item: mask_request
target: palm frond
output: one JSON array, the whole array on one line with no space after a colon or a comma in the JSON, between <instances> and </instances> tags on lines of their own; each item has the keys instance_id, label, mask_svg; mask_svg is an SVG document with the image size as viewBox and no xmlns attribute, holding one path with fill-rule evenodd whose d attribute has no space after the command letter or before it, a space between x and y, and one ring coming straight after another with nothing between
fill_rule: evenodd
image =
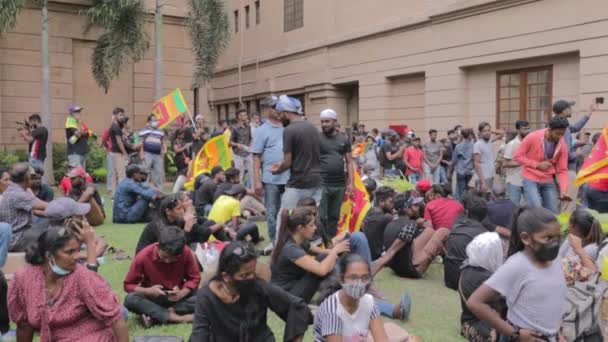
<instances>
[{"instance_id":1,"label":"palm frond","mask_svg":"<svg viewBox=\"0 0 608 342\"><path fill-rule=\"evenodd\" d=\"M145 31L145 22L146 14L142 0L95 0L94 6L84 11L87 18L87 23L85 31L94 25L104 28L105 32L98 40L92 55L92 72L97 84L107 92L113 79L118 76L125 65L137 62L142 59L149 46L149 38Z\"/></svg>"},{"instance_id":2,"label":"palm frond","mask_svg":"<svg viewBox=\"0 0 608 342\"><path fill-rule=\"evenodd\" d=\"M195 69L192 84L192 89L201 87L209 80L213 77L213 73L218 60L229 41L230 35L227 12L226 14L223 0L190 0L190 12L187 21L193 48Z\"/></svg>"},{"instance_id":3,"label":"palm frond","mask_svg":"<svg viewBox=\"0 0 608 342\"><path fill-rule=\"evenodd\" d=\"M26 0L0 0L0 36L3 36L7 31L11 30L15 26L18 14L25 4Z\"/></svg>"}]
</instances>

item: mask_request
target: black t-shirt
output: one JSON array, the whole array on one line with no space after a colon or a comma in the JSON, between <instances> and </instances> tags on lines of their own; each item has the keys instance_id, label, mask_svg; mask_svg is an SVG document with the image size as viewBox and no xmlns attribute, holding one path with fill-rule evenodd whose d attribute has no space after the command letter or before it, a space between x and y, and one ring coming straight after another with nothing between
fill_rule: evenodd
<instances>
[{"instance_id":1,"label":"black t-shirt","mask_svg":"<svg viewBox=\"0 0 608 342\"><path fill-rule=\"evenodd\" d=\"M118 123L112 123L111 127L109 132L112 146L112 152L118 153L122 153L118 144L118 140L122 141L122 138L123 134L122 129Z\"/></svg>"},{"instance_id":2,"label":"black t-shirt","mask_svg":"<svg viewBox=\"0 0 608 342\"><path fill-rule=\"evenodd\" d=\"M403 158L399 157L393 160L392 161L386 158L386 153L389 152L392 154L398 151L399 149L399 145L397 144L393 144L389 141L387 141L381 146L380 151L380 156L379 161L381 165L384 169L391 169L394 165L397 169L398 167L398 160Z\"/></svg>"},{"instance_id":3,"label":"black t-shirt","mask_svg":"<svg viewBox=\"0 0 608 342\"><path fill-rule=\"evenodd\" d=\"M303 256L308 255L308 251L310 247L309 242L304 242L300 245L296 244L292 237L290 235L285 243L276 261L271 266L272 275L271 282L280 287L288 291L291 289L294 284L307 274L307 271L301 268L295 264L295 261Z\"/></svg>"},{"instance_id":4,"label":"black t-shirt","mask_svg":"<svg viewBox=\"0 0 608 342\"><path fill-rule=\"evenodd\" d=\"M223 195L225 192L226 191L232 188L233 184L229 182L218 183L217 185L213 195L213 200L211 203L215 202L219 196Z\"/></svg>"},{"instance_id":5,"label":"black t-shirt","mask_svg":"<svg viewBox=\"0 0 608 342\"><path fill-rule=\"evenodd\" d=\"M67 150L67 154L69 155L73 154L85 156L88 152L88 136L86 132L83 132L82 134L74 144L69 143L70 138L74 135L77 130L76 128L67 128L66 130Z\"/></svg>"},{"instance_id":6,"label":"black t-shirt","mask_svg":"<svg viewBox=\"0 0 608 342\"><path fill-rule=\"evenodd\" d=\"M480 267L467 266L462 269L460 281L460 285L462 292L460 296L462 312L461 315L461 324L467 322L478 322L480 321L468 308L465 301L467 299L493 274L489 271ZM500 299L499 300L489 303L491 307L504 317L506 306L504 300ZM489 332L489 328L486 323L487 331ZM456 288L458 289L458 283Z\"/></svg>"},{"instance_id":7,"label":"black t-shirt","mask_svg":"<svg viewBox=\"0 0 608 342\"><path fill-rule=\"evenodd\" d=\"M388 265L399 277L419 278L420 276L412 263L412 245L410 241L404 245L402 249L397 252L389 263ZM398 239L401 231L404 226L411 223L416 224L415 222L406 217L399 217L399 218L389 223L386 227L383 240L384 249L388 250L394 242L394 241Z\"/></svg>"},{"instance_id":8,"label":"black t-shirt","mask_svg":"<svg viewBox=\"0 0 608 342\"><path fill-rule=\"evenodd\" d=\"M346 182L345 161L345 156L347 153L351 153L352 148L349 140L343 133L336 132L333 136L328 136L322 133L320 135L320 161L323 184L337 186L344 186Z\"/></svg>"},{"instance_id":9,"label":"black t-shirt","mask_svg":"<svg viewBox=\"0 0 608 342\"><path fill-rule=\"evenodd\" d=\"M48 138L48 130L44 127L39 126L31 132L31 135L34 140L29 143L29 155L37 160L44 161L46 157L46 146Z\"/></svg>"},{"instance_id":10,"label":"black t-shirt","mask_svg":"<svg viewBox=\"0 0 608 342\"><path fill-rule=\"evenodd\" d=\"M466 252L467 245L478 235L489 231L481 223L467 218L463 215L460 215L456 220L446 242L447 248L446 255L444 261L444 279L446 287L453 289L457 289L462 264L467 257Z\"/></svg>"},{"instance_id":11,"label":"black t-shirt","mask_svg":"<svg viewBox=\"0 0 608 342\"><path fill-rule=\"evenodd\" d=\"M321 182L320 149L320 140L319 133L315 127L307 121L296 121L288 125L285 129L283 134L284 146L283 144L284 153L290 153L292 156L291 173L287 185L289 187L303 189L315 188L320 186Z\"/></svg>"},{"instance_id":12,"label":"black t-shirt","mask_svg":"<svg viewBox=\"0 0 608 342\"><path fill-rule=\"evenodd\" d=\"M372 260L378 259L381 255L383 251L383 245L385 229L389 223L393 220L393 216L391 214L385 213L379 208L372 208L364 220L362 227L362 231L366 236L369 244Z\"/></svg>"},{"instance_id":13,"label":"black t-shirt","mask_svg":"<svg viewBox=\"0 0 608 342\"><path fill-rule=\"evenodd\" d=\"M490 201L487 205L488 212L487 213L489 221L493 223L494 225L498 225L512 230L514 212L516 208L515 204L509 199L497 199L499 200Z\"/></svg>"},{"instance_id":14,"label":"black t-shirt","mask_svg":"<svg viewBox=\"0 0 608 342\"><path fill-rule=\"evenodd\" d=\"M36 193L36 197L43 201L48 202L52 201L54 197L54 193L52 189L48 186L42 183L39 191L37 195Z\"/></svg>"},{"instance_id":15,"label":"black t-shirt","mask_svg":"<svg viewBox=\"0 0 608 342\"><path fill-rule=\"evenodd\" d=\"M203 207L208 204L213 204L214 200L214 195L216 190L218 186L212 179L209 179L206 181L196 190L194 200L195 206L199 207Z\"/></svg>"}]
</instances>

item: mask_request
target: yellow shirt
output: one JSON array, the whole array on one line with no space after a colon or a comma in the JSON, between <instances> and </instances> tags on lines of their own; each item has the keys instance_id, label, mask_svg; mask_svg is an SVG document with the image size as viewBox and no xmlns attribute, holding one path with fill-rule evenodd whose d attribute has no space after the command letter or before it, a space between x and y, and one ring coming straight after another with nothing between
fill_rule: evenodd
<instances>
[{"instance_id":1,"label":"yellow shirt","mask_svg":"<svg viewBox=\"0 0 608 342\"><path fill-rule=\"evenodd\" d=\"M208 216L209 219L219 223L225 223L229 221L232 217L241 215L240 202L236 199L230 196L226 195L221 195L214 203L212 207Z\"/></svg>"}]
</instances>

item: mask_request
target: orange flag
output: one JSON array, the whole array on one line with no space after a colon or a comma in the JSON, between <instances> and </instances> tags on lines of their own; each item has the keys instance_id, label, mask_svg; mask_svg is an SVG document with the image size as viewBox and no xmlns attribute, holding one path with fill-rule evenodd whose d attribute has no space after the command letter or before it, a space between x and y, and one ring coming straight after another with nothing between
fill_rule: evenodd
<instances>
[{"instance_id":1,"label":"orange flag","mask_svg":"<svg viewBox=\"0 0 608 342\"><path fill-rule=\"evenodd\" d=\"M364 219L371 207L371 203L366 189L357 170L355 170L354 177L354 187L353 194L350 198L345 194L340 212L340 217L336 236L341 236L347 232L352 233L360 230Z\"/></svg>"},{"instance_id":2,"label":"orange flag","mask_svg":"<svg viewBox=\"0 0 608 342\"><path fill-rule=\"evenodd\" d=\"M575 181L575 185L579 186L584 183L608 179L608 125L606 125L603 130L600 137L578 173Z\"/></svg>"}]
</instances>

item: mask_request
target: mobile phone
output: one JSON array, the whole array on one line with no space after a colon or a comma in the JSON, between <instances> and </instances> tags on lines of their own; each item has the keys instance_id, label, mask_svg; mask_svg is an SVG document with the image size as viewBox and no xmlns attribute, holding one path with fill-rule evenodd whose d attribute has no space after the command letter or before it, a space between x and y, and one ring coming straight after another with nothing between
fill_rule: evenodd
<instances>
[{"instance_id":1,"label":"mobile phone","mask_svg":"<svg viewBox=\"0 0 608 342\"><path fill-rule=\"evenodd\" d=\"M598 104L604 104L604 97L596 97L595 99L595 103Z\"/></svg>"}]
</instances>

